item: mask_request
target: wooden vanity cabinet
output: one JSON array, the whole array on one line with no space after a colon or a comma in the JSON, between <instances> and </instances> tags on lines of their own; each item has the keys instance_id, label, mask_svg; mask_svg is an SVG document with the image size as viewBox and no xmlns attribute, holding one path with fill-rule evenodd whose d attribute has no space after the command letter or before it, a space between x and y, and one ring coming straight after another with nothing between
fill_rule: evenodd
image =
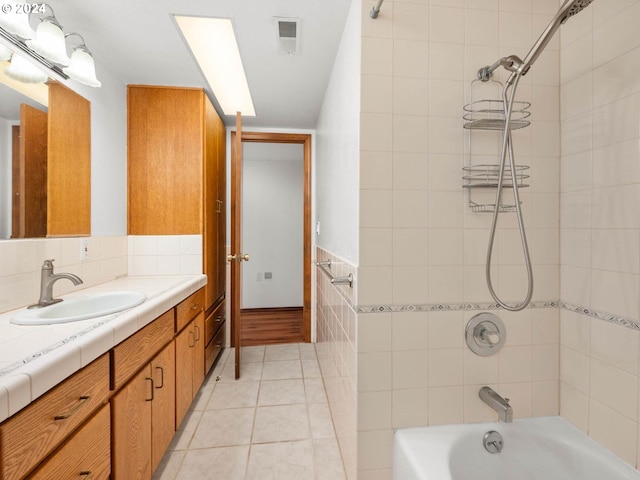
<instances>
[{"instance_id":1,"label":"wooden vanity cabinet","mask_svg":"<svg viewBox=\"0 0 640 480\"><path fill-rule=\"evenodd\" d=\"M28 480L75 480L79 479L106 480L110 479L111 467L110 451L111 445L111 437L110 408L108 403L59 449L30 476Z\"/></svg>"},{"instance_id":2,"label":"wooden vanity cabinet","mask_svg":"<svg viewBox=\"0 0 640 480\"><path fill-rule=\"evenodd\" d=\"M224 296L226 267L225 238L226 131L223 123L203 90L195 88L129 85L127 92L128 138L128 234L133 235L203 235L203 271L209 279L205 289L204 310L208 311Z\"/></svg>"},{"instance_id":3,"label":"wooden vanity cabinet","mask_svg":"<svg viewBox=\"0 0 640 480\"><path fill-rule=\"evenodd\" d=\"M185 416L204 379L204 372L205 366L204 359L205 355L204 344L204 314L202 310L177 336L175 340L176 348L176 410L175 427L178 428Z\"/></svg>"},{"instance_id":4,"label":"wooden vanity cabinet","mask_svg":"<svg viewBox=\"0 0 640 480\"><path fill-rule=\"evenodd\" d=\"M105 354L67 379L22 410L0 424L0 478L4 480L15 480L22 479L37 466L80 427L94 412L109 400L109 357Z\"/></svg>"},{"instance_id":5,"label":"wooden vanity cabinet","mask_svg":"<svg viewBox=\"0 0 640 480\"><path fill-rule=\"evenodd\" d=\"M171 342L145 366L123 387L111 399L113 414L112 434L114 439L112 450L113 480L150 479L161 460L175 432L174 426L175 410L175 344Z\"/></svg>"},{"instance_id":6,"label":"wooden vanity cabinet","mask_svg":"<svg viewBox=\"0 0 640 480\"><path fill-rule=\"evenodd\" d=\"M225 302L223 301L206 317L205 324L205 375L209 372L218 356L224 347L226 330L224 326L225 320Z\"/></svg>"}]
</instances>

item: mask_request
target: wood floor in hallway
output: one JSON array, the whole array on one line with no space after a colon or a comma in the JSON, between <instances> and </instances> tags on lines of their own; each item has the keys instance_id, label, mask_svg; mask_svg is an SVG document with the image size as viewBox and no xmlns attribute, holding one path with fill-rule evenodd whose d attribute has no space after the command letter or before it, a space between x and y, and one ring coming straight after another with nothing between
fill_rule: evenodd
<instances>
[{"instance_id":1,"label":"wood floor in hallway","mask_svg":"<svg viewBox=\"0 0 640 480\"><path fill-rule=\"evenodd\" d=\"M245 309L241 310L242 322L242 334L241 345L245 346L268 345L287 343L296 343L304 341L303 326L303 307L289 307L287 308L271 308Z\"/></svg>"},{"instance_id":2,"label":"wood floor in hallway","mask_svg":"<svg viewBox=\"0 0 640 480\"><path fill-rule=\"evenodd\" d=\"M155 475L153 480L199 480L204 479L227 480L344 480L345 474L325 390L313 344L294 344L243 347L241 379L235 382L233 349L226 349L220 361L207 378Z\"/></svg>"}]
</instances>

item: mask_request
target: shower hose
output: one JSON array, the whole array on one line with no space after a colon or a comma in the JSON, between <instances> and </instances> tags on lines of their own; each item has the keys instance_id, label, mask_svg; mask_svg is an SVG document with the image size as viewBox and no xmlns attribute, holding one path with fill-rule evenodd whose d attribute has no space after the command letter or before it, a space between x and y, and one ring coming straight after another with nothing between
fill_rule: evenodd
<instances>
[{"instance_id":1,"label":"shower hose","mask_svg":"<svg viewBox=\"0 0 640 480\"><path fill-rule=\"evenodd\" d=\"M511 132L511 119L512 109L518 84L521 76L515 74L509 95L510 80L505 85L502 92L505 117L505 122L500 161L495 208L493 214L486 258L486 268L485 272L487 285L492 297L500 307L510 311L519 311L524 309L530 302L533 292L533 276L531 263L520 203ZM499 298L493 287L491 276L491 263L496 230L499 217L506 160L507 154L509 158L511 179L521 241L528 279L528 287L526 297L522 302L510 305Z\"/></svg>"}]
</instances>

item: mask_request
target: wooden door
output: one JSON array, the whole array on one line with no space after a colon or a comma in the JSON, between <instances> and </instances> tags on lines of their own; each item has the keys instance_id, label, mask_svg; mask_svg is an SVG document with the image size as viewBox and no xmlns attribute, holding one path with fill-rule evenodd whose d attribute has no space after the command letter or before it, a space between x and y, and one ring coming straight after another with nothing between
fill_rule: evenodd
<instances>
[{"instance_id":1,"label":"wooden door","mask_svg":"<svg viewBox=\"0 0 640 480\"><path fill-rule=\"evenodd\" d=\"M231 202L231 254L229 258L231 265L231 286L230 284L232 340L235 351L235 377L237 380L240 376L241 342L241 333L242 329L241 318L241 262L249 259L242 251L242 237L241 233L242 215L241 207L242 189L242 121L240 111L236 116L236 131L232 141L231 190L231 198L236 200Z\"/></svg>"},{"instance_id":2,"label":"wooden door","mask_svg":"<svg viewBox=\"0 0 640 480\"><path fill-rule=\"evenodd\" d=\"M21 198L22 194L20 157L20 128L17 124L12 127L12 141L11 145L12 151L12 217L11 238L21 238L22 234L20 224L20 220Z\"/></svg>"},{"instance_id":3,"label":"wooden door","mask_svg":"<svg viewBox=\"0 0 640 480\"><path fill-rule=\"evenodd\" d=\"M19 219L19 234L16 238L44 237L47 233L48 190L47 186L48 170L48 143L47 139L48 119L47 113L23 103L20 109L20 157L19 192L21 197Z\"/></svg>"},{"instance_id":4,"label":"wooden door","mask_svg":"<svg viewBox=\"0 0 640 480\"><path fill-rule=\"evenodd\" d=\"M172 342L167 346L151 361L151 372L153 380L154 396L152 403L152 419L151 423L152 443L152 471L156 470L175 433L175 344Z\"/></svg>"},{"instance_id":5,"label":"wooden door","mask_svg":"<svg viewBox=\"0 0 640 480\"><path fill-rule=\"evenodd\" d=\"M111 401L113 413L112 436L114 440L112 447L112 480L147 480L151 478L152 472L151 460L152 456L151 445L151 405L153 390L153 382L151 376L150 366L148 363L129 383L113 396Z\"/></svg>"}]
</instances>

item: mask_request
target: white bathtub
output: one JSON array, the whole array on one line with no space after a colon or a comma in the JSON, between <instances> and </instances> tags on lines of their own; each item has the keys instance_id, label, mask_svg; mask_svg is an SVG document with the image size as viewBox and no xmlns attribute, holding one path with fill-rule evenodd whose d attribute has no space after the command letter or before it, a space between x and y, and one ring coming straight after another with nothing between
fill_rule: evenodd
<instances>
[{"instance_id":1,"label":"white bathtub","mask_svg":"<svg viewBox=\"0 0 640 480\"><path fill-rule=\"evenodd\" d=\"M489 423L401 429L395 433L393 474L395 480L601 480L621 480L640 479L640 473L578 430L560 417L545 417L541 418L516 420L512 423ZM505 441L501 453L491 454L484 448L483 439L485 433L492 430L499 432Z\"/></svg>"}]
</instances>

